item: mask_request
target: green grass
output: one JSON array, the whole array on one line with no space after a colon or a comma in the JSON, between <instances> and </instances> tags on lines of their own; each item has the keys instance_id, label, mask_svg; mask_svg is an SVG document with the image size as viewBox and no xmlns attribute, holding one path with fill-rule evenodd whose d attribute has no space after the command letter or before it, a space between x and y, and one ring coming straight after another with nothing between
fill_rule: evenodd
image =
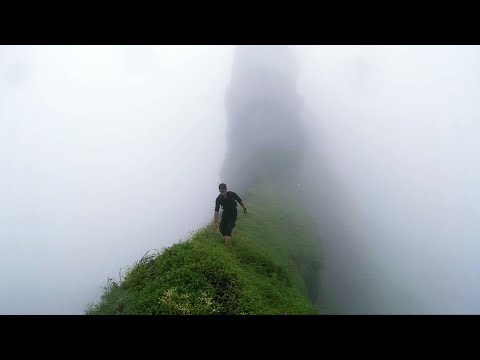
<instances>
[{"instance_id":1,"label":"green grass","mask_svg":"<svg viewBox=\"0 0 480 360\"><path fill-rule=\"evenodd\" d=\"M285 314L318 314L322 312L312 302L309 297L317 287L318 272L320 268L318 242L313 224L300 210L301 206L280 195L272 189L258 187L243 197L249 213L245 216L239 207L238 219L231 244L225 247L222 235L213 232L211 225L198 230L189 238L164 250L159 254L145 257L130 268L120 284L110 279L99 302L88 306L86 314Z\"/></svg>"}]
</instances>

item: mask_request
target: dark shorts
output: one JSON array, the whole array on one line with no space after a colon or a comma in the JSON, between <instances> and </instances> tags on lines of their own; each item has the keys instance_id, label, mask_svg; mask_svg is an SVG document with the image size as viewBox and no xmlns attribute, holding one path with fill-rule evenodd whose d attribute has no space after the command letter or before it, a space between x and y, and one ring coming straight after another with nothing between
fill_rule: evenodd
<instances>
[{"instance_id":1,"label":"dark shorts","mask_svg":"<svg viewBox=\"0 0 480 360\"><path fill-rule=\"evenodd\" d=\"M232 216L226 217L222 216L221 223L220 221L219 229L223 237L224 236L231 236L233 228L235 228L235 223L237 219L236 213Z\"/></svg>"}]
</instances>

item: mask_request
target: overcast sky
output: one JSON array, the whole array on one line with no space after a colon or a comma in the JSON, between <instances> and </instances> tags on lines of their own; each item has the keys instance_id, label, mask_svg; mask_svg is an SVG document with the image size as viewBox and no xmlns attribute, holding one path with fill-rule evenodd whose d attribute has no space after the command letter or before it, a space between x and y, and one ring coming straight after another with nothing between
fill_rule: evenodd
<instances>
[{"instance_id":1,"label":"overcast sky","mask_svg":"<svg viewBox=\"0 0 480 360\"><path fill-rule=\"evenodd\" d=\"M327 236L326 270L335 269L329 285L337 290L344 308L350 312L415 313L480 313L480 224L479 220L480 148L480 48L476 46L323 46L319 47L301 47L302 62L300 87L314 116L308 125L317 140L317 153L329 167L329 178L317 178L317 187L329 190L328 201L318 206L324 209L320 221ZM349 291L341 289L339 278L350 280ZM317 168L318 160L311 160L312 172ZM352 298L364 303L355 305ZM364 265L351 265L360 260Z\"/></svg>"},{"instance_id":2,"label":"overcast sky","mask_svg":"<svg viewBox=\"0 0 480 360\"><path fill-rule=\"evenodd\" d=\"M119 270L137 260L148 250L171 245L210 219L219 180L218 175L225 147L222 135L225 130L224 94L232 62L233 46L2 46L0 51L0 168L2 172L0 194L0 313L82 313L87 303L97 299L108 276L118 279Z\"/></svg>"},{"instance_id":3,"label":"overcast sky","mask_svg":"<svg viewBox=\"0 0 480 360\"><path fill-rule=\"evenodd\" d=\"M233 59L234 46L0 46L0 314L81 314L88 303L97 300L108 276L118 279L119 270L139 259L148 250L169 246L211 219L226 145L224 139L226 121L224 98ZM299 88L312 115L306 126L316 141L316 153L311 154L311 178L318 182L319 192L329 190L328 203L321 204L315 216L324 227L329 286L337 296L343 292L335 284L338 268L357 284L354 293L364 305L357 308L344 299L343 310L373 312L480 313L479 190L480 49L475 46L295 46L300 68ZM362 271L341 262L351 257L368 264ZM413 302L400 305L396 299L401 291ZM321 179L327 165L329 178Z\"/></svg>"}]
</instances>

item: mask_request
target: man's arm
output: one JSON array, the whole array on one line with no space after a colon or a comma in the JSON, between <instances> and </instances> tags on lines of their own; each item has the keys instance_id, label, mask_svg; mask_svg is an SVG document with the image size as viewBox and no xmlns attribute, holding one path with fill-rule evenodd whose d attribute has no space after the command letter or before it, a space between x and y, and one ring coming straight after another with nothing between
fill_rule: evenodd
<instances>
[{"instance_id":1,"label":"man's arm","mask_svg":"<svg viewBox=\"0 0 480 360\"><path fill-rule=\"evenodd\" d=\"M217 197L215 205L214 220L214 229L215 231L218 222L218 218L220 205L218 198Z\"/></svg>"},{"instance_id":2,"label":"man's arm","mask_svg":"<svg viewBox=\"0 0 480 360\"><path fill-rule=\"evenodd\" d=\"M242 207L244 210L245 215L246 213L246 211L247 209L243 203L242 199L235 193L234 193L233 197L234 195L234 197L237 201Z\"/></svg>"},{"instance_id":3,"label":"man's arm","mask_svg":"<svg viewBox=\"0 0 480 360\"><path fill-rule=\"evenodd\" d=\"M244 210L245 215L247 213L247 209L246 206L244 206L243 202L240 202L240 204Z\"/></svg>"}]
</instances>

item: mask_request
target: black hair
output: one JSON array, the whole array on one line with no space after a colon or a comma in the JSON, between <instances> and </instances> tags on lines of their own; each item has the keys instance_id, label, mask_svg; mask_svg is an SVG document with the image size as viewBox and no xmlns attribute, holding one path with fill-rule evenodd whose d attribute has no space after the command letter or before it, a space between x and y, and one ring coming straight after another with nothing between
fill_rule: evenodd
<instances>
[{"instance_id":1,"label":"black hair","mask_svg":"<svg viewBox=\"0 0 480 360\"><path fill-rule=\"evenodd\" d=\"M219 183L219 190L226 190L227 188L226 184L225 183L221 183L220 185Z\"/></svg>"}]
</instances>

